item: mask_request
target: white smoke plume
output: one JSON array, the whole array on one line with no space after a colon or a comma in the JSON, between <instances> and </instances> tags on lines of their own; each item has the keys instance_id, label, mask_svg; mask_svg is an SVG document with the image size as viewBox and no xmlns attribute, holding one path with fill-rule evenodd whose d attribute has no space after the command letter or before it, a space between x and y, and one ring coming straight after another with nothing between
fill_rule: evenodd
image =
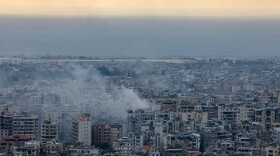
<instances>
[{"instance_id":1,"label":"white smoke plume","mask_svg":"<svg viewBox=\"0 0 280 156\"><path fill-rule=\"evenodd\" d=\"M62 79L54 79L50 81L44 81L44 83L38 83L38 88L40 88L40 92L44 94L48 93L58 95L61 97L61 101L60 106L49 105L52 107L65 108L79 111L81 113L90 113L93 118L93 122L110 122L117 123L124 122L127 116L127 111L129 110L144 109L149 107L149 104L144 100L139 98L139 96L131 89L123 87L118 87L111 83L110 78L106 76L102 76L98 70L94 67L90 66L86 67L79 65L69 65L65 68L68 70L69 76Z\"/></svg>"}]
</instances>

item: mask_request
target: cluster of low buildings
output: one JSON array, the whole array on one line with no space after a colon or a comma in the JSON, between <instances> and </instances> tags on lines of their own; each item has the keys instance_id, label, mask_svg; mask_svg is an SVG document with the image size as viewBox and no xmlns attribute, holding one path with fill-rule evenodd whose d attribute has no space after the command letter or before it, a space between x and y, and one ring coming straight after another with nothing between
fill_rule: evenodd
<instances>
[{"instance_id":1,"label":"cluster of low buildings","mask_svg":"<svg viewBox=\"0 0 280 156\"><path fill-rule=\"evenodd\" d=\"M280 154L279 138L280 110L279 106L280 100L276 103L265 104L253 103L247 104L235 103L231 104L199 103L193 103L189 101L178 101L169 99L170 101L161 103L161 108L159 111L141 110L132 111L128 113L128 136L117 141L113 147L122 155L129 153L139 153L143 154L156 152L162 155L218 155L222 156L227 155L237 156L242 155L276 156ZM275 94L278 99L280 94Z\"/></svg>"},{"instance_id":2,"label":"cluster of low buildings","mask_svg":"<svg viewBox=\"0 0 280 156\"><path fill-rule=\"evenodd\" d=\"M13 107L2 107L0 119L1 123L1 151L2 155L91 155L179 155L181 156L218 155L222 156L227 155L237 156L241 155L278 156L280 151L280 112L279 103L262 105L258 104L218 104L216 107L213 103L207 104L194 104L188 101L176 101L177 98L172 98L167 101L159 102L161 106L159 110L144 109L130 110L127 113L127 122L124 124L94 123L90 114L86 113L72 118L70 142L66 142L60 139L60 124L47 119L40 124L38 122L38 116L24 113Z\"/></svg>"},{"instance_id":3,"label":"cluster of low buildings","mask_svg":"<svg viewBox=\"0 0 280 156\"><path fill-rule=\"evenodd\" d=\"M2 107L0 118L0 122L1 126L0 129L1 133L0 148L0 155L26 156L53 155L71 155L75 156L82 155L100 155L100 149L95 148L91 143L92 126L91 117L87 114L75 117L73 119L71 128L72 132L72 142L66 143L59 138L60 131L59 130L59 125L55 122L45 120L39 126L38 121L38 116L25 113L21 111L13 111L13 108L6 107Z\"/></svg>"}]
</instances>

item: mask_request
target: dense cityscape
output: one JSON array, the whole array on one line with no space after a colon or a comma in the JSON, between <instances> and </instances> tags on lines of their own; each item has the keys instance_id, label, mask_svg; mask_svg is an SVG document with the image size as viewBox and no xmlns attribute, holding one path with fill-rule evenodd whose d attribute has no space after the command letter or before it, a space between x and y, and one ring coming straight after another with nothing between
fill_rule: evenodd
<instances>
[{"instance_id":1,"label":"dense cityscape","mask_svg":"<svg viewBox=\"0 0 280 156\"><path fill-rule=\"evenodd\" d=\"M7 156L37 156L41 155L52 156L139 156L143 155L152 156L250 156L280 156L280 58L218 58L213 57L173 58L103 58L80 56L39 56L35 57L19 56L13 58L0 56L0 67L0 155Z\"/></svg>"}]
</instances>

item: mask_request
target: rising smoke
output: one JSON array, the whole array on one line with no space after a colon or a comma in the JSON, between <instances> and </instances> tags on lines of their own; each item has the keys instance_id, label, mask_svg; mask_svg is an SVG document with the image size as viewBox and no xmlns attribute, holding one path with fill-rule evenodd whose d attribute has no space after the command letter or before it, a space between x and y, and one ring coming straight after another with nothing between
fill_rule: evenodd
<instances>
[{"instance_id":1,"label":"rising smoke","mask_svg":"<svg viewBox=\"0 0 280 156\"><path fill-rule=\"evenodd\" d=\"M59 106L53 106L55 107L71 109L79 111L81 113L90 113L93 118L93 122L113 122L117 123L124 122L127 116L127 111L129 110L144 109L149 107L147 101L142 99L131 89L113 84L110 77L102 75L95 67L91 66L72 65L68 65L65 69L67 73L65 77L61 78L52 78L51 80L42 82L37 84L37 88L39 88L39 92L43 94L53 94L58 95L61 99ZM50 104L45 104L44 108L45 107Z\"/></svg>"}]
</instances>

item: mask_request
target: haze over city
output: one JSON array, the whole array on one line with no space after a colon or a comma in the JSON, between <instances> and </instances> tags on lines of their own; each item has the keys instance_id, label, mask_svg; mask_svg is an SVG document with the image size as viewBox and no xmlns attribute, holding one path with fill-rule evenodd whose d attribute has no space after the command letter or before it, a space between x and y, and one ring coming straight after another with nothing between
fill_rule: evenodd
<instances>
[{"instance_id":1,"label":"haze over city","mask_svg":"<svg viewBox=\"0 0 280 156\"><path fill-rule=\"evenodd\" d=\"M210 156L280 156L280 20L280 0L0 0L0 156Z\"/></svg>"}]
</instances>

